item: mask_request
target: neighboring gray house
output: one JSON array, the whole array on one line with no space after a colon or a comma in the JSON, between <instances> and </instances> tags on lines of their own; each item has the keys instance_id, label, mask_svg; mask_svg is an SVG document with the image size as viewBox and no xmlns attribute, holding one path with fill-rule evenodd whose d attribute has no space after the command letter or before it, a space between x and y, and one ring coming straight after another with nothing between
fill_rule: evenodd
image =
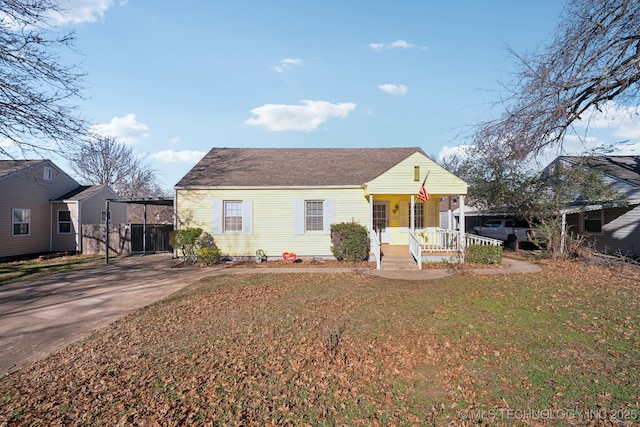
<instances>
[{"instance_id":1,"label":"neighboring gray house","mask_svg":"<svg viewBox=\"0 0 640 427\"><path fill-rule=\"evenodd\" d=\"M24 255L57 251L82 252L82 240L81 235L82 225L103 223L106 218L106 199L118 197L108 186L82 186L49 160L0 160L0 259ZM123 204L113 204L111 208L111 223L127 223L127 207Z\"/></svg>"},{"instance_id":2,"label":"neighboring gray house","mask_svg":"<svg viewBox=\"0 0 640 427\"><path fill-rule=\"evenodd\" d=\"M564 212L567 229L584 236L594 242L595 246L599 251L610 254L618 253L627 256L635 257L640 256L640 156L559 156L547 168L559 163L569 166L579 166L592 168L601 172L605 180L616 190L628 198L628 204L624 206L604 208L600 205L575 205Z\"/></svg>"}]
</instances>

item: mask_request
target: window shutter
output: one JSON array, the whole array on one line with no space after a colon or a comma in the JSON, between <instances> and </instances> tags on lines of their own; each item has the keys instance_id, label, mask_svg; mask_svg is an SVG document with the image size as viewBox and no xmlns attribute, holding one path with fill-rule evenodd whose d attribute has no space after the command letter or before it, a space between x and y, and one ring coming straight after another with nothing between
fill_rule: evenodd
<instances>
[{"instance_id":1,"label":"window shutter","mask_svg":"<svg viewBox=\"0 0 640 427\"><path fill-rule=\"evenodd\" d=\"M252 225L253 227L253 204L252 200L244 200L242 204L242 233L251 235L253 232Z\"/></svg>"},{"instance_id":2,"label":"window shutter","mask_svg":"<svg viewBox=\"0 0 640 427\"><path fill-rule=\"evenodd\" d=\"M222 200L217 199L213 201L213 234L216 235L222 234L223 216L223 205Z\"/></svg>"},{"instance_id":3,"label":"window shutter","mask_svg":"<svg viewBox=\"0 0 640 427\"><path fill-rule=\"evenodd\" d=\"M401 201L399 204L400 227L409 227L410 221L410 207L409 202L405 201Z\"/></svg>"},{"instance_id":4,"label":"window shutter","mask_svg":"<svg viewBox=\"0 0 640 427\"><path fill-rule=\"evenodd\" d=\"M300 199L295 199L295 235L303 235L305 230L305 225L304 204L304 200Z\"/></svg>"},{"instance_id":5,"label":"window shutter","mask_svg":"<svg viewBox=\"0 0 640 427\"><path fill-rule=\"evenodd\" d=\"M335 204L334 200L325 200L323 203L323 231L326 235L330 233L330 226L335 220Z\"/></svg>"}]
</instances>

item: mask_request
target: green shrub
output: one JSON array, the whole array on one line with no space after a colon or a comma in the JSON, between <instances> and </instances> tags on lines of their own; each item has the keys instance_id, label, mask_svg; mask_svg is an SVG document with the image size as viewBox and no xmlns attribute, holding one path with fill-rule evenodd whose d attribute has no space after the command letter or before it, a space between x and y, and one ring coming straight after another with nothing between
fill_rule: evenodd
<instances>
[{"instance_id":1,"label":"green shrub","mask_svg":"<svg viewBox=\"0 0 640 427\"><path fill-rule=\"evenodd\" d=\"M203 231L201 228L187 228L185 229L175 230L170 233L170 245L180 251L186 262L192 262L196 260L198 240Z\"/></svg>"},{"instance_id":2,"label":"green shrub","mask_svg":"<svg viewBox=\"0 0 640 427\"><path fill-rule=\"evenodd\" d=\"M219 264L221 259L221 253L220 249L211 247L201 247L197 253L197 258L198 262L206 265Z\"/></svg>"},{"instance_id":3,"label":"green shrub","mask_svg":"<svg viewBox=\"0 0 640 427\"><path fill-rule=\"evenodd\" d=\"M502 260L503 250L502 246L482 245L470 245L466 248L465 255L465 261L470 263L483 264L501 264Z\"/></svg>"},{"instance_id":4,"label":"green shrub","mask_svg":"<svg viewBox=\"0 0 640 427\"><path fill-rule=\"evenodd\" d=\"M360 224L353 222L348 223L338 223L330 225L331 237L331 250L336 259L343 261L355 262L368 260L370 249L370 242L367 228Z\"/></svg>"}]
</instances>

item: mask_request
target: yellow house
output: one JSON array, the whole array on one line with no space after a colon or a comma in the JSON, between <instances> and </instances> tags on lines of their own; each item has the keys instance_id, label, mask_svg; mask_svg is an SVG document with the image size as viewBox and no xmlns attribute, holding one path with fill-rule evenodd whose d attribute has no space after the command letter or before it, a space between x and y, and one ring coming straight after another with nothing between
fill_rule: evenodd
<instances>
[{"instance_id":1,"label":"yellow house","mask_svg":"<svg viewBox=\"0 0 640 427\"><path fill-rule=\"evenodd\" d=\"M330 224L355 221L370 229L373 253L381 246L407 247L407 255L412 239L423 245L431 234L439 231L439 202L441 197L458 196L463 209L468 184L434 162L419 147L394 148L214 148L175 185L176 228L199 227L212 236L223 253L232 257L254 257L257 250L262 250L271 258L278 258L285 252L294 252L299 257L331 258ZM429 196L425 203L416 197L424 181ZM463 232L449 230L449 234Z\"/></svg>"}]
</instances>

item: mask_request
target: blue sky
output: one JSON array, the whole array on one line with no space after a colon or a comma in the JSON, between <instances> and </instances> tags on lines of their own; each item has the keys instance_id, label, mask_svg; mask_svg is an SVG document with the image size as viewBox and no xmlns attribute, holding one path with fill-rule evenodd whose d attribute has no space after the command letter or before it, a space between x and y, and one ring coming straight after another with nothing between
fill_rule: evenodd
<instances>
[{"instance_id":1,"label":"blue sky","mask_svg":"<svg viewBox=\"0 0 640 427\"><path fill-rule=\"evenodd\" d=\"M68 55L65 60L78 63L87 74L82 111L96 129L131 146L157 170L159 183L168 190L212 147L363 147L418 146L435 159L467 143L472 124L495 117L501 112L491 105L500 95L499 79L509 79L517 63L506 51L507 45L522 53L540 47L551 38L563 4L557 0L542 0L535 2L453 0L445 2L425 1L233 1L67 0L64 24L76 32L78 55ZM607 133L592 138L640 139L640 123L628 121L608 123ZM618 114L620 106L610 105Z\"/></svg>"}]
</instances>

